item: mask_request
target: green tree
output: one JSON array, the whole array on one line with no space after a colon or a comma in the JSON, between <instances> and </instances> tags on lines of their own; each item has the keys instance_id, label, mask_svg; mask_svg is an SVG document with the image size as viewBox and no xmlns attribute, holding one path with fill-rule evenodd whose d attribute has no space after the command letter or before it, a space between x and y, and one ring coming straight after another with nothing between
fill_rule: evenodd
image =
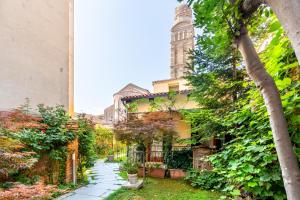
<instances>
[{"instance_id":1,"label":"green tree","mask_svg":"<svg viewBox=\"0 0 300 200\"><path fill-rule=\"evenodd\" d=\"M114 134L112 130L104 127L98 126L95 129L95 146L96 152L99 157L106 156L109 154L109 150L110 152L113 148L113 146Z\"/></svg>"},{"instance_id":2,"label":"green tree","mask_svg":"<svg viewBox=\"0 0 300 200\"><path fill-rule=\"evenodd\" d=\"M280 94L273 78L267 72L256 50L252 41L249 36L249 32L258 31L259 25L263 24L264 20L262 13L267 16L270 12L269 9L262 7L258 13L251 10L244 10L242 6L243 1L230 1L224 0L220 1L206 0L201 1L195 1L194 5L194 9L196 16L196 22L197 26L202 28L203 32L202 39L198 42L203 44L205 48L212 49L217 56L224 54L225 50L235 44L240 52L246 65L247 73L259 89L263 97L270 119L270 123L282 173L285 187L287 193L288 199L297 199L300 195L300 173L297 160L293 150L291 141L289 136L287 124L284 115Z\"/></svg>"}]
</instances>

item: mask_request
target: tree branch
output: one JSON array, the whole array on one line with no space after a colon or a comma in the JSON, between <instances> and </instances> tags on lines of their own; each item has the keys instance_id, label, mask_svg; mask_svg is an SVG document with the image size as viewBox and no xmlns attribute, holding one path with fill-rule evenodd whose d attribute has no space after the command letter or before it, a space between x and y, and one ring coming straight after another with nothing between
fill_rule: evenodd
<instances>
[{"instance_id":1,"label":"tree branch","mask_svg":"<svg viewBox=\"0 0 300 200\"><path fill-rule=\"evenodd\" d=\"M241 7L240 7L242 14L243 12L243 17L246 18L250 17L261 5L266 3L266 1L264 0L245 0L241 3Z\"/></svg>"}]
</instances>

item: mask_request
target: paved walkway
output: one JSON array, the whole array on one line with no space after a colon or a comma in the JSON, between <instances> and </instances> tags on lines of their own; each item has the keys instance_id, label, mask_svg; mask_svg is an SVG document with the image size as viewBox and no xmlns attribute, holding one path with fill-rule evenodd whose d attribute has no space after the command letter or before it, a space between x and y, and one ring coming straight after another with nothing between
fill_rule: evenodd
<instances>
[{"instance_id":1,"label":"paved walkway","mask_svg":"<svg viewBox=\"0 0 300 200\"><path fill-rule=\"evenodd\" d=\"M121 187L122 185L125 181L118 175L119 169L119 164L115 163L105 163L102 161L98 161L95 165L91 170L92 170L91 174L89 176L89 184L63 196L57 199L60 200L102 200Z\"/></svg>"}]
</instances>

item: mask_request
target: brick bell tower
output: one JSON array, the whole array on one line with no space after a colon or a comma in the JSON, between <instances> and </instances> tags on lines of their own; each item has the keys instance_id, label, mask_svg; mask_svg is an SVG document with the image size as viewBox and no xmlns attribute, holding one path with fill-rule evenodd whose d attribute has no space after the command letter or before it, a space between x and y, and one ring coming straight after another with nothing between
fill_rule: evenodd
<instances>
[{"instance_id":1,"label":"brick bell tower","mask_svg":"<svg viewBox=\"0 0 300 200\"><path fill-rule=\"evenodd\" d=\"M192 9L185 4L180 4L175 11L175 19L174 24L171 30L171 78L174 79L182 78L185 74L187 72L186 65L189 61L188 56L189 58L188 51L194 49L194 34L195 36L194 30L192 14Z\"/></svg>"}]
</instances>

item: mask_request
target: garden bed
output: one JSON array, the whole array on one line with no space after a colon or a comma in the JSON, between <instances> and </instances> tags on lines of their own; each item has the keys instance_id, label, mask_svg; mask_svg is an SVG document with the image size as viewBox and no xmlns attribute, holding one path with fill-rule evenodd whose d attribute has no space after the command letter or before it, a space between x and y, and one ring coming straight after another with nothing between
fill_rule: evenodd
<instances>
[{"instance_id":1,"label":"garden bed","mask_svg":"<svg viewBox=\"0 0 300 200\"><path fill-rule=\"evenodd\" d=\"M69 191L70 188L66 188L62 189L54 185L45 185L41 182L39 182L33 185L27 185L19 183L11 183L10 188L5 189L1 188L0 189L0 200L16 200L14 199L22 200L26 200L47 199L51 199L56 196L60 194L63 194Z\"/></svg>"}]
</instances>

